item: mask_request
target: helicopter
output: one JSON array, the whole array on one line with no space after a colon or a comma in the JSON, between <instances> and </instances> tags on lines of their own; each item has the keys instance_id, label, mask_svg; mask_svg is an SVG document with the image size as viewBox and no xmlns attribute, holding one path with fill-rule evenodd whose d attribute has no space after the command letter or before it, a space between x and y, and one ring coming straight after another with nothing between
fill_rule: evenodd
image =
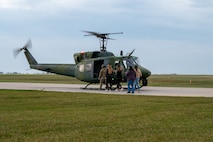
<instances>
[{"instance_id":1,"label":"helicopter","mask_svg":"<svg viewBox=\"0 0 213 142\"><path fill-rule=\"evenodd\" d=\"M32 47L32 43L30 39L28 41L23 47L16 50L14 50L14 56L16 57L23 50L26 57L30 67L32 69L40 70L48 73L52 73L67 76L74 77L84 82L85 82L89 83L83 88L85 89L91 84L95 83L99 83L98 77L102 66L105 65L111 64L114 69L116 68L116 65L120 64L120 65L123 69L122 74L123 78L122 82L126 82L127 81L126 77L126 73L129 67L131 66L133 67L137 65L139 70L140 69L142 74L141 81L141 86L147 86L148 82L147 78L151 75L151 72L147 69L146 68L141 66L138 62L138 57L132 56L132 55L135 50L135 49L130 53L127 55L123 55L123 51L120 51L120 56L116 56L111 52L107 51L107 48L106 50L108 40L115 40L111 38L110 39L109 35L116 34L123 34L123 32L111 33L101 33L89 31L82 31L88 34L84 35L85 36L94 36L98 38L99 39L100 47L100 51L93 51L74 53L73 57L75 62L74 64L42 64L37 62L28 49Z\"/></svg>"}]
</instances>

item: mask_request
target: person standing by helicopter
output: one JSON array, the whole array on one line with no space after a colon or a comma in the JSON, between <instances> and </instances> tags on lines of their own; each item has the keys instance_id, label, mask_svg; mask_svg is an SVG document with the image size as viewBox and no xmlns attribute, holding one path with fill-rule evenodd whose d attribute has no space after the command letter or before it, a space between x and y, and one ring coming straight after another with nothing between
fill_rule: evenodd
<instances>
[{"instance_id":1,"label":"person standing by helicopter","mask_svg":"<svg viewBox=\"0 0 213 142\"><path fill-rule=\"evenodd\" d=\"M102 85L103 83L106 84L106 66L103 64L101 67L103 68L100 70L98 79L100 80L100 85L99 90L103 89L102 88Z\"/></svg>"},{"instance_id":2,"label":"person standing by helicopter","mask_svg":"<svg viewBox=\"0 0 213 142\"><path fill-rule=\"evenodd\" d=\"M135 84L136 74L132 66L130 66L128 71L126 75L127 77L128 92L126 93L130 93L130 88L131 86L131 90L133 94L135 89Z\"/></svg>"},{"instance_id":3,"label":"person standing by helicopter","mask_svg":"<svg viewBox=\"0 0 213 142\"><path fill-rule=\"evenodd\" d=\"M117 87L115 91L121 90L122 92L123 89L120 83L122 80L122 68L119 63L116 68L116 76L117 78L116 79Z\"/></svg>"},{"instance_id":4,"label":"person standing by helicopter","mask_svg":"<svg viewBox=\"0 0 213 142\"><path fill-rule=\"evenodd\" d=\"M112 81L113 73L113 69L111 65L109 64L108 64L106 72L106 91L109 91L109 89L112 90Z\"/></svg>"},{"instance_id":5,"label":"person standing by helicopter","mask_svg":"<svg viewBox=\"0 0 213 142\"><path fill-rule=\"evenodd\" d=\"M139 90L137 91L140 92L140 83L139 83L141 76L142 78L142 74L140 70L140 68L139 70L137 65L136 65L134 70L135 70L136 75L135 84L135 89Z\"/></svg>"}]
</instances>

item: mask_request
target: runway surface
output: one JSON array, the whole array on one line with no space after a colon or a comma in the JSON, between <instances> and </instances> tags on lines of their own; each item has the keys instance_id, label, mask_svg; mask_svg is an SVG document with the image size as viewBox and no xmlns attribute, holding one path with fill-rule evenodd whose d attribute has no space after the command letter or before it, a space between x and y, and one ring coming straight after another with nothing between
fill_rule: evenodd
<instances>
[{"instance_id":1,"label":"runway surface","mask_svg":"<svg viewBox=\"0 0 213 142\"><path fill-rule=\"evenodd\" d=\"M98 90L99 85L91 85L86 89L81 89L86 85L82 84L59 84L39 83L24 83L4 82L0 82L0 89L4 89L21 90L35 90L48 91L67 92L79 92L94 93L111 94L131 95L138 95L157 96L176 96L195 97L213 97L213 88L192 88L172 87L153 87L145 86L147 87L142 87L140 92L136 91L135 92L134 94L127 94L127 90L119 91L112 91Z\"/></svg>"}]
</instances>

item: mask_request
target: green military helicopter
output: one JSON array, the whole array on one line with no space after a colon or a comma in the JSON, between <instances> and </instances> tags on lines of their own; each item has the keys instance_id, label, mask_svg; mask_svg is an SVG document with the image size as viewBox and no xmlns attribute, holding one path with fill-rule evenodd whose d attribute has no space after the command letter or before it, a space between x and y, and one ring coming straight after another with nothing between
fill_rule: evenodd
<instances>
[{"instance_id":1,"label":"green military helicopter","mask_svg":"<svg viewBox=\"0 0 213 142\"><path fill-rule=\"evenodd\" d=\"M111 64L113 68L116 68L116 64L120 64L123 69L122 73L124 77L123 81L126 82L126 77L125 75L129 67L130 66L134 67L136 64L143 74L141 80L141 86L147 86L148 82L147 79L151 74L151 72L147 69L138 64L137 57L133 56L132 55L134 51L134 50L130 53L128 55L124 56L122 51L121 50L120 56L115 56L113 53L106 50L106 47L108 40L112 40L112 38L109 38L109 35L114 34L123 34L122 32L118 33L100 33L88 31L83 31L87 33L88 34L84 36L95 36L99 39L100 45L100 51L92 51L75 53L73 56L75 61L75 64L42 64L38 63L29 51L28 49L32 46L31 41L31 40L28 41L25 46L21 48L14 51L14 55L17 56L17 54L23 50L27 59L31 69L34 69L56 74L74 77L80 80L88 83L84 88L86 90L87 86L93 83L97 83L99 82L98 78L101 67L103 65Z\"/></svg>"}]
</instances>

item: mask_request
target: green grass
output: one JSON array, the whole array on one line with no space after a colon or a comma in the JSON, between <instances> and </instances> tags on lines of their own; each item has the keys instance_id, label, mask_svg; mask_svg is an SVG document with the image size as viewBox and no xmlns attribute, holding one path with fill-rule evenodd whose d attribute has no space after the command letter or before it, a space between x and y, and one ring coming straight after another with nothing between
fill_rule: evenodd
<instances>
[{"instance_id":1,"label":"green grass","mask_svg":"<svg viewBox=\"0 0 213 142\"><path fill-rule=\"evenodd\" d=\"M194 87L209 88L213 88L213 75L151 75L148 79L148 85L151 86L159 86L164 87L162 86L171 87ZM63 76L59 75L48 74L42 75L34 75L31 74L27 75L0 75L0 82L29 82L38 83L36 82L42 83L40 82L47 83L56 83L75 84L85 84L87 83L77 80L76 78ZM191 79L191 84L190 82Z\"/></svg>"},{"instance_id":2,"label":"green grass","mask_svg":"<svg viewBox=\"0 0 213 142\"><path fill-rule=\"evenodd\" d=\"M0 75L0 82L22 82L39 83L57 83L72 84L70 83L75 84L80 84L85 83L86 85L86 83L79 80L73 77L69 77L60 75L48 74L20 74L16 75L7 74L3 75Z\"/></svg>"},{"instance_id":3,"label":"green grass","mask_svg":"<svg viewBox=\"0 0 213 142\"><path fill-rule=\"evenodd\" d=\"M50 142L59 141L132 141L138 141L163 142L167 141L171 142L188 141L194 142L213 141L213 98L207 98L173 97L159 97L115 95L76 93L67 93L36 91L22 91L0 90L0 141L8 142L13 141L52 141Z\"/></svg>"},{"instance_id":4,"label":"green grass","mask_svg":"<svg viewBox=\"0 0 213 142\"><path fill-rule=\"evenodd\" d=\"M192 87L209 88L213 88L213 75L151 75L149 78L149 86L153 86L170 87Z\"/></svg>"}]
</instances>

